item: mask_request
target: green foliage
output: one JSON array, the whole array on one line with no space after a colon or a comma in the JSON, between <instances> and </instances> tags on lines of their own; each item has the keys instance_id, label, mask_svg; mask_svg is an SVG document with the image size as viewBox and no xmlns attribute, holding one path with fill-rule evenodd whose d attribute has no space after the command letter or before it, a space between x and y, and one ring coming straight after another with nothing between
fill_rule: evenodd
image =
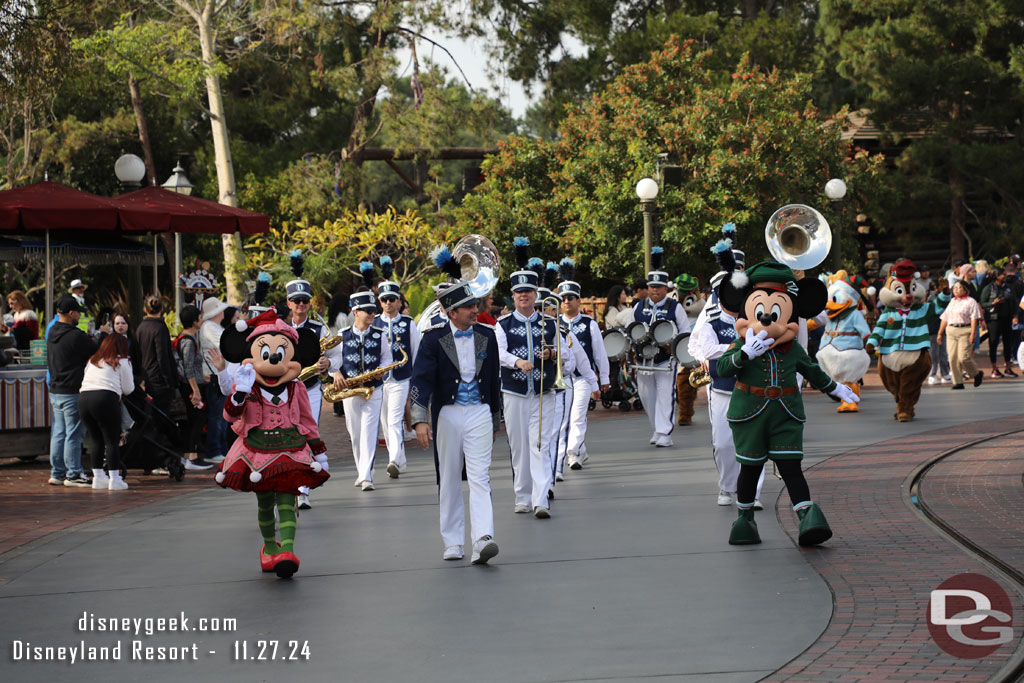
<instances>
[{"instance_id":1,"label":"green foliage","mask_svg":"<svg viewBox=\"0 0 1024 683\"><path fill-rule=\"evenodd\" d=\"M681 166L683 179L680 187L663 186L658 196L660 233L670 271L708 274L716 268L708 251L724 222L736 222L742 246L754 258L763 251L763 226L769 215L785 202L822 206L824 182L835 175L846 179L855 205L867 203L881 172L880 159L860 155L847 160L838 125L827 123L810 102L808 77L783 78L777 70L765 74L744 57L726 84L718 82L708 64L713 52L699 49L690 41L672 40L646 63L633 65L578 111L565 118L556 143L513 138L485 166L486 181L479 192L467 198L457 220L462 231L479 231L493 238L502 250L510 250L513 235L530 236L534 253L553 260L565 253L574 257L582 277L632 279L642 271L642 222L634 187L639 178L655 175L658 154L667 154L667 163Z\"/></svg>"}]
</instances>

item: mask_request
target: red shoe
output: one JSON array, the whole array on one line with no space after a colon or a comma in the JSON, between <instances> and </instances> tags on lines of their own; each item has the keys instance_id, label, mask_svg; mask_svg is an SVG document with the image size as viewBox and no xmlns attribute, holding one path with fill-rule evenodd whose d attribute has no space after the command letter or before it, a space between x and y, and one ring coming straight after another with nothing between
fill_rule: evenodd
<instances>
[{"instance_id":1,"label":"red shoe","mask_svg":"<svg viewBox=\"0 0 1024 683\"><path fill-rule=\"evenodd\" d=\"M299 558L291 552L283 552L272 556L273 560L273 570L279 578L290 578L299 569Z\"/></svg>"},{"instance_id":2,"label":"red shoe","mask_svg":"<svg viewBox=\"0 0 1024 683\"><path fill-rule=\"evenodd\" d=\"M266 573L273 572L276 555L269 555L265 553L265 544L261 547L260 556L260 562L261 570ZM280 543L277 543L277 544L280 549Z\"/></svg>"}]
</instances>

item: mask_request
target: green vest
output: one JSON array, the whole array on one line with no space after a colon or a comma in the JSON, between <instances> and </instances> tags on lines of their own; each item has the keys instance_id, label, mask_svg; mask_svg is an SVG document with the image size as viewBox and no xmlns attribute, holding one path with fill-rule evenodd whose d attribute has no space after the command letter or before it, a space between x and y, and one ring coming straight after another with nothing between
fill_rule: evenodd
<instances>
[{"instance_id":1,"label":"green vest","mask_svg":"<svg viewBox=\"0 0 1024 683\"><path fill-rule=\"evenodd\" d=\"M806 417L797 381L798 372L810 382L813 387L826 393L834 390L836 383L816 364L812 362L804 349L794 340L766 352L760 356L751 360L741 351L744 339L737 339L717 362L718 375L725 377L736 377L737 382L759 388L776 387L780 389L793 388L797 390L785 395L775 395L779 391L769 390L767 394L759 396L746 390L742 390L738 384L732 394L727 415L729 422L742 422L752 419L764 411L771 401L779 401L787 414L796 421L803 422Z\"/></svg>"}]
</instances>

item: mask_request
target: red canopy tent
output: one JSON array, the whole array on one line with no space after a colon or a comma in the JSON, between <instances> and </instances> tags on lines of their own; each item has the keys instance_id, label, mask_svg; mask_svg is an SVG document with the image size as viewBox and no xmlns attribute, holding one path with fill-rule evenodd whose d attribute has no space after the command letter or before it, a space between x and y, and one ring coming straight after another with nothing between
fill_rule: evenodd
<instances>
[{"instance_id":1,"label":"red canopy tent","mask_svg":"<svg viewBox=\"0 0 1024 683\"><path fill-rule=\"evenodd\" d=\"M82 230L136 233L145 232L154 233L154 281L156 269L156 232L194 233L233 233L252 234L269 231L269 219L264 215L155 187L148 187L113 198L107 198L48 181L37 183L0 192L0 231L24 234L40 231L46 231L47 254L46 267L47 316L53 311L52 265L49 255L50 230Z\"/></svg>"}]
</instances>

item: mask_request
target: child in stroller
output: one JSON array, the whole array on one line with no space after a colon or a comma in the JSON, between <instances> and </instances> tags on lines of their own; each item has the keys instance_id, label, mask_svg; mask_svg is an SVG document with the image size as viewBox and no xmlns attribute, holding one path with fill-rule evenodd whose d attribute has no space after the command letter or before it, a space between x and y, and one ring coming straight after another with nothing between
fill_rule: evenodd
<instances>
[{"instance_id":1,"label":"child in stroller","mask_svg":"<svg viewBox=\"0 0 1024 683\"><path fill-rule=\"evenodd\" d=\"M124 397L123 402L133 423L124 436L121 452L122 469L141 469L148 472L166 473L172 480L181 481L188 464L182 455L181 435L184 428L170 416L152 404L143 391L136 391L133 395ZM210 465L198 469L211 469Z\"/></svg>"}]
</instances>

